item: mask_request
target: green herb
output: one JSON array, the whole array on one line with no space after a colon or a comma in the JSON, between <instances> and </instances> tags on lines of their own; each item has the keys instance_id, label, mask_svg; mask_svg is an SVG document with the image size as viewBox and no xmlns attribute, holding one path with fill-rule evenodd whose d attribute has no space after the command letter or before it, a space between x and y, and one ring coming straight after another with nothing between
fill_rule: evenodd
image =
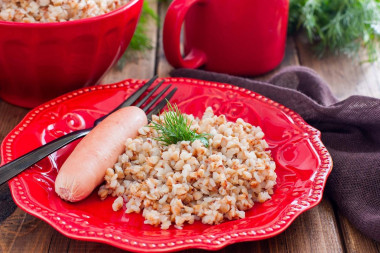
<instances>
[{"instance_id":1,"label":"green herb","mask_svg":"<svg viewBox=\"0 0 380 253\"><path fill-rule=\"evenodd\" d=\"M122 69L126 64L128 59L133 57L134 52L138 52L146 50L149 50L153 48L151 39L147 35L147 25L149 20L154 19L158 23L158 17L155 11L150 7L148 2L144 1L142 10L141 15L134 34L128 47L128 48L120 59L117 64L117 69Z\"/></svg>"},{"instance_id":2,"label":"green herb","mask_svg":"<svg viewBox=\"0 0 380 253\"><path fill-rule=\"evenodd\" d=\"M328 0L290 0L289 13L289 23L288 30L291 35L299 30L305 30L308 36L309 41L315 45L315 49L318 55L322 56L328 51L338 53L343 53L350 56L356 54L361 46L366 47L368 54L368 61L372 62L377 60L376 49L377 49L380 36L380 4L379 0L336 0L332 1Z\"/></svg>"},{"instance_id":3,"label":"green herb","mask_svg":"<svg viewBox=\"0 0 380 253\"><path fill-rule=\"evenodd\" d=\"M152 127L160 133L160 136L155 139L159 141L166 145L175 144L181 141L191 141L200 140L208 148L208 141L207 137L210 134L199 134L192 130L191 129L192 120L190 123L187 118L181 113L176 104L173 107L168 100L167 104L168 110L165 115L163 121L156 122L152 121L152 125L149 126Z\"/></svg>"}]
</instances>

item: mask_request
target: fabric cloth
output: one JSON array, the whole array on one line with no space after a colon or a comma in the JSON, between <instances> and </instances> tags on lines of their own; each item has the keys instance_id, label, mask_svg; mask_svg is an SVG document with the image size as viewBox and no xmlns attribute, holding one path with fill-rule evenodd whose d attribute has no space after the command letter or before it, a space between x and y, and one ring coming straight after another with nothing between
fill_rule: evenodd
<instances>
[{"instance_id":1,"label":"fabric cloth","mask_svg":"<svg viewBox=\"0 0 380 253\"><path fill-rule=\"evenodd\" d=\"M16 208L16 206L12 199L8 185L6 183L0 186L0 223L4 220L10 215L11 215Z\"/></svg>"},{"instance_id":2,"label":"fabric cloth","mask_svg":"<svg viewBox=\"0 0 380 253\"><path fill-rule=\"evenodd\" d=\"M352 96L342 101L338 101L331 91L327 83L311 69L299 66L286 68L277 74L267 82L254 81L250 79L200 70L178 69L172 71L170 76L192 78L231 84L251 90L267 97L291 109L299 114L311 125L321 131L321 137L333 160L333 168L328 180L324 194L328 196L338 207L351 223L364 234L380 243L380 100L375 98L362 96Z\"/></svg>"}]
</instances>

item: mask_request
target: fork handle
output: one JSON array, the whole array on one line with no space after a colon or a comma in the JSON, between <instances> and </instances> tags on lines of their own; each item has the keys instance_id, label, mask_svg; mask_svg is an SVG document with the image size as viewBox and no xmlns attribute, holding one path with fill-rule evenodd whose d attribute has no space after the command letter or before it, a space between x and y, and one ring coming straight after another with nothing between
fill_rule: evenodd
<instances>
[{"instance_id":1,"label":"fork handle","mask_svg":"<svg viewBox=\"0 0 380 253\"><path fill-rule=\"evenodd\" d=\"M4 165L0 167L0 185L1 185L20 173L29 167L61 148L70 143L88 134L92 128L80 130L68 134L58 138L30 152Z\"/></svg>"}]
</instances>

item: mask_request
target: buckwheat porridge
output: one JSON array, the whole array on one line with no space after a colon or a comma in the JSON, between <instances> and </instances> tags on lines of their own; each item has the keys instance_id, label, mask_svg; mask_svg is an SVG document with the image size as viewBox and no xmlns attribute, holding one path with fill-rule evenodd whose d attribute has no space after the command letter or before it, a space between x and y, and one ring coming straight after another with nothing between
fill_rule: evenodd
<instances>
[{"instance_id":1,"label":"buckwheat porridge","mask_svg":"<svg viewBox=\"0 0 380 253\"><path fill-rule=\"evenodd\" d=\"M104 14L114 10L124 5L130 1L128 0L0 0L0 20L7 21L30 23L39 22L58 22L81 19L92 17Z\"/></svg>"},{"instance_id":2,"label":"buckwheat porridge","mask_svg":"<svg viewBox=\"0 0 380 253\"><path fill-rule=\"evenodd\" d=\"M102 200L110 195L116 198L112 206L114 212L124 208L126 213L141 212L146 223L166 229L173 225L180 230L185 223L193 224L197 219L206 224L218 224L225 220L245 218L245 211L251 208L255 202L263 202L270 199L276 182L275 163L272 158L262 131L260 127L255 127L239 118L236 122L229 122L224 115L215 116L211 108L207 108L201 120L191 115L183 114L191 123L191 128L198 133L208 133L208 146L199 140L191 141L183 141L166 146L157 141L158 133L156 129L148 126L139 129L139 135L134 139L128 139L125 145L125 152L119 156L118 162L112 168L108 168L105 177L105 184L100 187L98 194ZM161 122L169 113L153 117L153 122Z\"/></svg>"}]
</instances>

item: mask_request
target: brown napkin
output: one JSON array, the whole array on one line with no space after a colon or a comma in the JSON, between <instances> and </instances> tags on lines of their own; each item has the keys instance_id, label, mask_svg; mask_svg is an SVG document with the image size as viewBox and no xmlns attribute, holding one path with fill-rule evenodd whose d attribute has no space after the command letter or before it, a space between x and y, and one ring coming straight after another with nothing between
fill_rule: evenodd
<instances>
[{"instance_id":1,"label":"brown napkin","mask_svg":"<svg viewBox=\"0 0 380 253\"><path fill-rule=\"evenodd\" d=\"M13 213L13 212L16 208L16 206L11 197L8 185L6 183L0 186L0 222L1 222L5 219L11 214Z\"/></svg>"},{"instance_id":2,"label":"brown napkin","mask_svg":"<svg viewBox=\"0 0 380 253\"><path fill-rule=\"evenodd\" d=\"M267 82L263 82L200 70L182 69L172 70L171 75L177 77L185 77L232 84L241 87L254 91L282 104L300 114L308 123L321 131L323 142L332 156L334 165L326 187L325 194L337 205L340 210L350 221L353 225L366 235L380 242L380 99L362 96L353 96L340 102L332 93L328 85L313 70L303 67L289 67L277 74Z\"/></svg>"}]
</instances>

